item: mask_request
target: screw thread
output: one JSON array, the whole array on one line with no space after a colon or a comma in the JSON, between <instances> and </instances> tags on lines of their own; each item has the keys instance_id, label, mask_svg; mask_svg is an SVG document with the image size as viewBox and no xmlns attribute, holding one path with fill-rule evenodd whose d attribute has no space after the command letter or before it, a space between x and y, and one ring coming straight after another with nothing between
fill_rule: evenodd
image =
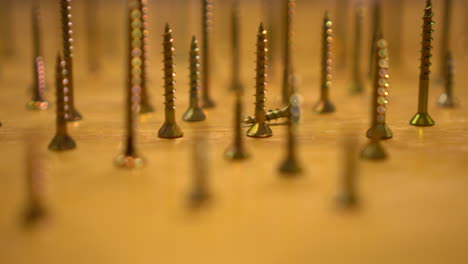
<instances>
[{"instance_id":1,"label":"screw thread","mask_svg":"<svg viewBox=\"0 0 468 264\"><path fill-rule=\"evenodd\" d=\"M34 2L31 15L32 26L33 36L33 49L34 59L33 63L34 81L32 89L32 102L45 102L44 95L46 89L45 66L44 59L42 56L42 51L40 37L40 12L38 4Z\"/></svg>"},{"instance_id":2,"label":"screw thread","mask_svg":"<svg viewBox=\"0 0 468 264\"><path fill-rule=\"evenodd\" d=\"M418 109L420 113L427 113L428 103L428 93L430 74L431 59L432 41L433 23L434 25L433 18L432 5L430 0L427 0L423 20L423 29L422 38L420 75L419 92L419 102Z\"/></svg>"},{"instance_id":3,"label":"screw thread","mask_svg":"<svg viewBox=\"0 0 468 264\"><path fill-rule=\"evenodd\" d=\"M148 18L148 13L147 0L138 0L141 14L141 19L142 41L142 52L141 56L142 60L141 71L141 105L150 105L150 98L148 93L147 82L148 84L147 75L147 70L149 66L149 41Z\"/></svg>"},{"instance_id":4,"label":"screw thread","mask_svg":"<svg viewBox=\"0 0 468 264\"><path fill-rule=\"evenodd\" d=\"M322 43L322 48L321 67L322 65L321 74L321 93L320 97L322 101L329 101L329 89L331 85L332 74L331 76L332 63L331 46L333 40L332 35L332 22L329 17L327 12L324 18L323 24Z\"/></svg>"},{"instance_id":5,"label":"screw thread","mask_svg":"<svg viewBox=\"0 0 468 264\"><path fill-rule=\"evenodd\" d=\"M292 58L292 48L293 44L292 41L294 34L294 25L293 20L295 12L296 3L295 0L284 0L285 5L284 8L285 38L284 39L284 56L283 61L284 67L283 72L282 95L282 100L284 104L287 104L290 96L292 93L291 80L294 73Z\"/></svg>"},{"instance_id":6,"label":"screw thread","mask_svg":"<svg viewBox=\"0 0 468 264\"><path fill-rule=\"evenodd\" d=\"M192 39L190 51L190 98L189 96L190 102L190 108L196 108L200 107L199 101L200 79L200 57L199 53L198 42L195 36L193 36Z\"/></svg>"},{"instance_id":7,"label":"screw thread","mask_svg":"<svg viewBox=\"0 0 468 264\"><path fill-rule=\"evenodd\" d=\"M389 65L388 58L388 50L387 43L382 36L380 32L378 35L379 37L376 44L375 56L374 68L375 66L374 85L374 90L372 98L372 106L371 113L372 117L371 121L373 127L378 124L384 124L386 119L388 88L389 86L388 81L389 77L388 72Z\"/></svg>"},{"instance_id":8,"label":"screw thread","mask_svg":"<svg viewBox=\"0 0 468 264\"><path fill-rule=\"evenodd\" d=\"M447 52L446 54L445 63L445 85L444 87L446 96L452 101L453 99L453 85L454 73L455 69L453 59L451 52Z\"/></svg>"},{"instance_id":9,"label":"screw thread","mask_svg":"<svg viewBox=\"0 0 468 264\"><path fill-rule=\"evenodd\" d=\"M71 4L72 0L59 0L60 2L61 17L62 31L63 53L63 58L66 62L69 82L68 87L69 90L68 95L69 100L68 102L69 108L67 109L68 113L67 118L72 118L72 115L75 110L74 101L74 92L73 69L73 51L74 49L73 42L74 44L73 31L72 13L71 12L72 8Z\"/></svg>"},{"instance_id":10,"label":"screw thread","mask_svg":"<svg viewBox=\"0 0 468 264\"><path fill-rule=\"evenodd\" d=\"M264 27L261 23L257 37L257 51L256 74L256 96L255 118L257 123L264 123L266 120L265 105L266 97L267 89L266 91L267 77L267 67L266 63L267 59L267 50L266 46L267 42L267 32Z\"/></svg>"},{"instance_id":11,"label":"screw thread","mask_svg":"<svg viewBox=\"0 0 468 264\"><path fill-rule=\"evenodd\" d=\"M165 103L165 118L166 123L175 123L175 99L176 101L175 92L175 83L174 60L174 50L173 44L172 31L167 23L163 37L163 44L164 70L163 68L164 73Z\"/></svg>"},{"instance_id":12,"label":"screw thread","mask_svg":"<svg viewBox=\"0 0 468 264\"><path fill-rule=\"evenodd\" d=\"M266 121L270 121L279 119L280 118L285 118L290 116L290 109L289 111L290 105L287 106L282 108L272 109L267 111L265 117ZM246 123L254 123L255 121L255 116L249 116L243 121Z\"/></svg>"},{"instance_id":13,"label":"screw thread","mask_svg":"<svg viewBox=\"0 0 468 264\"><path fill-rule=\"evenodd\" d=\"M204 107L210 107L214 106L210 96L211 90L210 67L210 37L212 28L213 20L213 0L202 0L202 53L203 57L202 59L202 63L203 95L202 93Z\"/></svg>"},{"instance_id":14,"label":"screw thread","mask_svg":"<svg viewBox=\"0 0 468 264\"><path fill-rule=\"evenodd\" d=\"M68 96L69 86L68 74L66 65L66 61L62 59L61 55L57 55L56 62L56 70L55 74L56 84L56 135L67 136L67 127L66 122L67 114L66 110L69 108L68 101L69 97Z\"/></svg>"}]
</instances>

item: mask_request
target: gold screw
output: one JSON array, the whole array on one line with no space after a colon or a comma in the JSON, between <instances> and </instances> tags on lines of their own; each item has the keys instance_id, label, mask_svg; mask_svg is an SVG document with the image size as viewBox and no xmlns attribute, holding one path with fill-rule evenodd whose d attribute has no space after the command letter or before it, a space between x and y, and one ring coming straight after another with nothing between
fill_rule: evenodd
<instances>
[{"instance_id":1,"label":"gold screw","mask_svg":"<svg viewBox=\"0 0 468 264\"><path fill-rule=\"evenodd\" d=\"M198 43L195 36L193 36L192 39L189 56L190 72L190 98L189 96L190 103L189 107L183 116L183 121L194 122L206 120L206 116L203 109L200 106L199 100L200 78L200 63Z\"/></svg>"},{"instance_id":2,"label":"gold screw","mask_svg":"<svg viewBox=\"0 0 468 264\"><path fill-rule=\"evenodd\" d=\"M174 86L175 84L174 60L173 55L175 49L173 45L172 31L167 23L163 37L164 71L165 105L165 122L158 132L158 136L161 138L175 138L182 137L183 133L179 126L177 125L175 117L175 99L176 99L174 95L176 90Z\"/></svg>"},{"instance_id":3,"label":"gold screw","mask_svg":"<svg viewBox=\"0 0 468 264\"><path fill-rule=\"evenodd\" d=\"M410 120L410 124L416 126L433 126L435 123L428 113L429 82L430 78L430 68L431 64L430 60L432 56L431 53L432 45L432 34L433 30L432 27L434 23L433 18L432 5L430 0L427 0L423 20L424 21L423 26L421 57L420 75L419 84L419 88L418 111L414 117Z\"/></svg>"},{"instance_id":4,"label":"gold screw","mask_svg":"<svg viewBox=\"0 0 468 264\"><path fill-rule=\"evenodd\" d=\"M211 97L211 75L210 58L211 60L210 51L210 39L212 26L213 22L212 19L213 9L213 5L212 0L202 0L202 63L202 75L203 73L202 81L203 79L202 88L202 108L211 108L215 107L215 103Z\"/></svg>"},{"instance_id":5,"label":"gold screw","mask_svg":"<svg viewBox=\"0 0 468 264\"><path fill-rule=\"evenodd\" d=\"M72 14L71 12L72 8L71 4L72 0L60 0L61 8L62 35L63 41L63 59L67 67L68 77L69 82L68 87L69 91L67 101L68 99L68 107L66 117L68 121L77 121L82 120L81 114L76 110L74 100L74 92L73 69L73 52L74 48L73 43L74 43L72 26L73 26L72 18Z\"/></svg>"},{"instance_id":6,"label":"gold screw","mask_svg":"<svg viewBox=\"0 0 468 264\"><path fill-rule=\"evenodd\" d=\"M288 120L287 131L287 151L286 156L284 160L281 164L279 168L280 173L287 175L295 175L301 173L302 169L298 161L297 154L297 125L295 121L299 118L297 116L300 112L300 99L297 94L293 94L290 99L289 108L290 112Z\"/></svg>"},{"instance_id":7,"label":"gold screw","mask_svg":"<svg viewBox=\"0 0 468 264\"><path fill-rule=\"evenodd\" d=\"M73 139L69 136L67 131L66 114L66 109L67 105L65 102L66 97L65 91L69 91L69 84L70 86L68 68L65 60L62 60L61 56L57 55L55 78L56 78L56 133L54 137L48 146L49 150L57 151L61 151L70 150L76 148L76 144Z\"/></svg>"},{"instance_id":8,"label":"gold screw","mask_svg":"<svg viewBox=\"0 0 468 264\"><path fill-rule=\"evenodd\" d=\"M247 136L252 137L259 138L263 138L272 136L272 130L266 122L265 104L266 98L265 96L267 91L266 91L265 87L267 83L266 77L267 77L266 69L267 67L266 63L267 57L267 50L266 46L267 42L267 32L264 28L262 22L259 27L259 31L257 37L257 51L256 74L256 89L255 118L255 122L247 132Z\"/></svg>"},{"instance_id":9,"label":"gold screw","mask_svg":"<svg viewBox=\"0 0 468 264\"><path fill-rule=\"evenodd\" d=\"M378 41L377 39L376 49L374 57L376 59L374 64L376 69L374 71L374 86L371 105L371 126L367 132L367 137L371 138L376 137L380 139L390 139L393 135L391 130L386 123L386 120L388 88L389 87L388 80L389 77L388 72L389 65L388 58L388 52L387 43L382 36L380 32Z\"/></svg>"},{"instance_id":10,"label":"gold screw","mask_svg":"<svg viewBox=\"0 0 468 264\"><path fill-rule=\"evenodd\" d=\"M328 15L328 12L326 12L324 18L323 24L322 43L322 49L321 68L322 66L321 75L321 81L320 98L314 107L314 111L321 114L330 113L335 111L335 107L331 101L329 97L329 90L332 84L331 80L332 78L331 72L332 64L331 52L332 34L332 26L333 24Z\"/></svg>"},{"instance_id":11,"label":"gold screw","mask_svg":"<svg viewBox=\"0 0 468 264\"><path fill-rule=\"evenodd\" d=\"M233 130L234 132L232 145L227 149L225 153L225 157L230 160L241 160L245 159L249 157L249 155L246 150L243 142L242 131L242 114L243 110L242 97L241 93L239 91L236 93L236 97L234 107L234 115Z\"/></svg>"},{"instance_id":12,"label":"gold screw","mask_svg":"<svg viewBox=\"0 0 468 264\"><path fill-rule=\"evenodd\" d=\"M282 95L282 100L284 104L288 104L290 96L294 93L291 90L291 83L294 76L293 62L292 55L292 41L294 33L294 27L293 20L295 12L296 2L295 0L284 0L284 31L285 29L284 38L283 65L284 69L283 70Z\"/></svg>"},{"instance_id":13,"label":"gold screw","mask_svg":"<svg viewBox=\"0 0 468 264\"><path fill-rule=\"evenodd\" d=\"M137 154L136 147L136 129L138 120L137 116L140 111L140 100L141 88L143 81L141 77L142 69L144 63L142 58L143 50L142 38L143 34L142 21L142 14L140 6L140 2L136 0L132 0L128 7L128 57L127 82L125 91L126 97L126 133L124 142L125 148L122 154L115 159L115 163L118 167L127 168L138 168L143 166L144 162L142 158Z\"/></svg>"},{"instance_id":14,"label":"gold screw","mask_svg":"<svg viewBox=\"0 0 468 264\"><path fill-rule=\"evenodd\" d=\"M145 114L154 112L154 108L150 102L150 98L148 90L148 85L147 74L149 63L149 41L148 18L148 13L147 0L139 0L139 4L141 13L142 33L142 50L141 81L142 79L141 88L141 94L140 113Z\"/></svg>"},{"instance_id":15,"label":"gold screw","mask_svg":"<svg viewBox=\"0 0 468 264\"><path fill-rule=\"evenodd\" d=\"M41 41L40 22L40 13L38 4L35 1L32 10L32 26L33 36L34 72L34 83L32 87L32 96L31 100L27 104L27 108L31 110L44 110L48 108L48 101L44 99L44 95L46 88L45 65L44 60L42 56Z\"/></svg>"},{"instance_id":16,"label":"gold screw","mask_svg":"<svg viewBox=\"0 0 468 264\"><path fill-rule=\"evenodd\" d=\"M340 183L340 190L337 197L338 206L344 209L350 209L356 207L358 203L356 180L357 176L357 165L358 163L356 159L356 145L357 140L351 136L345 138L343 146L343 168L341 172Z\"/></svg>"},{"instance_id":17,"label":"gold screw","mask_svg":"<svg viewBox=\"0 0 468 264\"><path fill-rule=\"evenodd\" d=\"M354 32L355 30L354 39L354 43L352 57L352 82L349 91L352 94L361 94L364 90L364 86L362 78L361 69L361 55L362 21L363 18L362 3L358 2L355 8L355 25Z\"/></svg>"},{"instance_id":18,"label":"gold screw","mask_svg":"<svg viewBox=\"0 0 468 264\"><path fill-rule=\"evenodd\" d=\"M438 101L439 106L446 108L452 108L456 106L456 101L453 95L453 89L454 69L454 65L453 58L451 52L447 52L446 56L445 63L446 68L444 72L445 74L445 78L444 92L439 96Z\"/></svg>"}]
</instances>

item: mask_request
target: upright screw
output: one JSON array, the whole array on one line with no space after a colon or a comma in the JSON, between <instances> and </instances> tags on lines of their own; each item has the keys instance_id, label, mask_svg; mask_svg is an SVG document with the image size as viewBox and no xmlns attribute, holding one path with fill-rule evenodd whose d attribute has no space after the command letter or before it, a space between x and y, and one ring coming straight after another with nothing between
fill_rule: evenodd
<instances>
[{"instance_id":1,"label":"upright screw","mask_svg":"<svg viewBox=\"0 0 468 264\"><path fill-rule=\"evenodd\" d=\"M249 157L249 155L246 150L243 142L242 131L242 113L243 111L242 96L240 92L237 92L235 101L234 105L233 130L234 132L232 145L227 149L225 153L225 157L230 160L241 160L245 159Z\"/></svg>"},{"instance_id":2,"label":"upright screw","mask_svg":"<svg viewBox=\"0 0 468 264\"><path fill-rule=\"evenodd\" d=\"M294 76L293 62L292 55L292 41L294 33L294 27L293 20L295 12L296 2L295 0L282 0L284 3L283 11L284 13L284 40L283 63L283 71L282 94L282 100L283 104L289 104L289 99L292 94L291 89L291 83Z\"/></svg>"},{"instance_id":3,"label":"upright screw","mask_svg":"<svg viewBox=\"0 0 468 264\"><path fill-rule=\"evenodd\" d=\"M440 75L442 79L446 77L447 76L446 72L447 68L444 62L445 62L447 58L447 54L449 51L450 41L451 19L451 14L452 0L444 0L443 3L443 13L442 28L441 35L440 58Z\"/></svg>"},{"instance_id":4,"label":"upright screw","mask_svg":"<svg viewBox=\"0 0 468 264\"><path fill-rule=\"evenodd\" d=\"M286 156L284 160L281 164L279 168L280 173L287 175L295 175L301 173L302 169L299 163L297 156L297 138L296 140L297 134L297 125L295 121L299 118L295 118L300 112L300 99L298 95L295 94L290 97L290 117L288 118L287 133L287 151Z\"/></svg>"},{"instance_id":5,"label":"upright screw","mask_svg":"<svg viewBox=\"0 0 468 264\"><path fill-rule=\"evenodd\" d=\"M337 198L338 206L345 209L350 209L356 207L358 204L357 188L356 184L357 172L356 147L356 139L351 138L347 137L344 142L343 147L343 168L341 172L341 176L339 180L340 188Z\"/></svg>"},{"instance_id":6,"label":"upright screw","mask_svg":"<svg viewBox=\"0 0 468 264\"><path fill-rule=\"evenodd\" d=\"M352 57L352 82L349 91L352 94L361 94L364 90L364 86L362 78L361 69L361 53L362 23L363 13L362 8L362 4L363 3L359 2L356 4L354 17L355 21L354 30L355 31L354 38L354 43Z\"/></svg>"},{"instance_id":7,"label":"upright screw","mask_svg":"<svg viewBox=\"0 0 468 264\"><path fill-rule=\"evenodd\" d=\"M267 76L266 69L267 71L266 59L267 61L267 50L266 46L267 42L267 32L264 28L262 22L259 27L259 31L257 37L257 51L256 74L256 89L255 118L255 122L247 132L247 136L252 137L259 138L263 138L272 136L272 130L266 122L265 104L266 98L266 89L265 89L267 82L266 78Z\"/></svg>"},{"instance_id":8,"label":"upright screw","mask_svg":"<svg viewBox=\"0 0 468 264\"><path fill-rule=\"evenodd\" d=\"M161 138L175 138L182 137L183 133L179 126L177 125L175 117L175 84L174 59L173 54L175 50L173 44L172 31L167 23L163 37L164 71L165 105L165 122L158 132L158 136Z\"/></svg>"},{"instance_id":9,"label":"upright screw","mask_svg":"<svg viewBox=\"0 0 468 264\"><path fill-rule=\"evenodd\" d=\"M26 161L27 170L26 181L27 193L26 208L23 216L24 224L28 227L41 223L46 219L48 214L45 198L45 185L46 177L43 165L43 157L36 147L36 143L29 139L26 141L27 145Z\"/></svg>"},{"instance_id":10,"label":"upright screw","mask_svg":"<svg viewBox=\"0 0 468 264\"><path fill-rule=\"evenodd\" d=\"M423 26L422 42L421 55L420 77L419 82L419 88L418 111L414 117L410 120L410 124L416 126L433 126L435 123L428 113L429 82L430 80L430 68L431 64L430 60L432 56L431 53L432 45L432 34L433 30L432 27L434 23L433 18L432 5L430 0L427 0L423 20L424 21Z\"/></svg>"},{"instance_id":11,"label":"upright screw","mask_svg":"<svg viewBox=\"0 0 468 264\"><path fill-rule=\"evenodd\" d=\"M140 102L141 87L143 82L141 75L142 68L144 63L142 58L143 50L142 37L143 33L142 22L142 14L139 0L133 0L129 3L128 10L128 53L126 93L126 132L124 144L125 146L124 152L116 158L115 163L118 167L129 168L137 168L143 166L144 161L139 156L136 150L136 131Z\"/></svg>"},{"instance_id":12,"label":"upright screw","mask_svg":"<svg viewBox=\"0 0 468 264\"><path fill-rule=\"evenodd\" d=\"M48 146L49 150L57 151L61 151L70 150L76 148L76 144L73 139L69 136L67 131L66 114L66 109L67 105L65 99L66 101L67 96L65 91L69 91L69 85L70 85L68 68L65 60L62 60L61 56L57 54L56 67L56 71L55 75L56 81L56 133L54 137Z\"/></svg>"},{"instance_id":13,"label":"upright screw","mask_svg":"<svg viewBox=\"0 0 468 264\"><path fill-rule=\"evenodd\" d=\"M371 46L369 60L370 58L369 67L369 78L373 78L371 77L374 76L374 63L375 59L374 55L375 55L376 44L378 39L378 35L381 30L382 26L381 25L381 0L372 0L371 3L372 17L371 42Z\"/></svg>"},{"instance_id":14,"label":"upright screw","mask_svg":"<svg viewBox=\"0 0 468 264\"><path fill-rule=\"evenodd\" d=\"M454 69L454 65L453 58L451 52L447 52L445 62L446 69L445 70L445 78L444 92L439 96L438 101L439 106L446 108L452 108L456 106L456 101L453 95L453 89Z\"/></svg>"},{"instance_id":15,"label":"upright screw","mask_svg":"<svg viewBox=\"0 0 468 264\"><path fill-rule=\"evenodd\" d=\"M328 12L326 12L324 18L323 25L322 40L321 75L321 81L320 98L314 107L314 111L321 114L330 113L335 111L335 105L330 101L329 90L332 84L332 77L331 73L332 65L331 51L332 35L332 26L333 24L328 15Z\"/></svg>"},{"instance_id":16,"label":"upright screw","mask_svg":"<svg viewBox=\"0 0 468 264\"><path fill-rule=\"evenodd\" d=\"M189 96L190 103L189 107L183 116L183 120L190 122L202 121L206 119L206 116L203 109L200 106L199 100L200 78L200 61L198 43L194 35L192 38L189 56L190 72L190 98Z\"/></svg>"},{"instance_id":17,"label":"upright screw","mask_svg":"<svg viewBox=\"0 0 468 264\"><path fill-rule=\"evenodd\" d=\"M202 72L203 76L202 93L202 104L203 108L211 108L215 107L215 103L211 97L211 75L210 58L211 60L210 51L210 38L211 34L212 24L213 5L212 0L202 0Z\"/></svg>"},{"instance_id":18,"label":"upright screw","mask_svg":"<svg viewBox=\"0 0 468 264\"><path fill-rule=\"evenodd\" d=\"M44 95L46 88L45 65L44 60L42 56L41 41L40 20L40 11L37 2L34 3L31 14L32 27L33 37L33 48L34 60L33 64L34 70L34 82L32 88L32 96L31 100L27 104L27 108L33 110L44 110L48 108L48 101L44 99Z\"/></svg>"},{"instance_id":19,"label":"upright screw","mask_svg":"<svg viewBox=\"0 0 468 264\"><path fill-rule=\"evenodd\" d=\"M139 0L140 9L141 13L142 33L142 50L141 81L142 79L141 88L141 96L140 113L143 114L150 113L154 112L154 108L150 102L150 98L148 90L148 81L147 75L149 63L149 41L148 18L148 13L147 0Z\"/></svg>"},{"instance_id":20,"label":"upright screw","mask_svg":"<svg viewBox=\"0 0 468 264\"><path fill-rule=\"evenodd\" d=\"M388 88L389 87L388 80L389 77L388 72L389 65L388 58L388 52L387 43L379 32L379 38L377 41L375 55L376 60L374 64L376 69L374 71L375 74L374 79L374 86L371 104L371 126L367 132L367 137L371 138L376 137L380 139L390 139L393 135L391 130L386 123L386 120Z\"/></svg>"},{"instance_id":21,"label":"upright screw","mask_svg":"<svg viewBox=\"0 0 468 264\"><path fill-rule=\"evenodd\" d=\"M208 145L205 138L201 137L195 139L195 142L193 146L192 157L193 163L193 179L191 191L189 197L189 202L192 207L199 207L203 205L208 201L211 196L209 189L209 185L208 181L209 177L209 169L208 164L209 160L208 149L207 151Z\"/></svg>"},{"instance_id":22,"label":"upright screw","mask_svg":"<svg viewBox=\"0 0 468 264\"><path fill-rule=\"evenodd\" d=\"M74 92L73 69L73 52L74 48L73 43L74 43L72 26L73 26L72 20L72 16L71 12L72 8L71 4L72 0L59 0L61 5L61 17L62 27L63 49L63 58L67 67L68 77L69 82L68 87L68 103L67 116L66 114L67 121L77 121L82 120L81 114L76 110L74 100Z\"/></svg>"},{"instance_id":23,"label":"upright screw","mask_svg":"<svg viewBox=\"0 0 468 264\"><path fill-rule=\"evenodd\" d=\"M336 0L335 3L336 8L335 11L336 12L335 21L336 28L335 33L335 37L337 45L335 47L336 52L337 56L336 65L337 67L342 68L347 64L348 55L347 54L348 37L347 31L348 33L347 27L348 29L347 23L349 23L349 6L352 1L345 0L345 1L340 0Z\"/></svg>"},{"instance_id":24,"label":"upright screw","mask_svg":"<svg viewBox=\"0 0 468 264\"><path fill-rule=\"evenodd\" d=\"M238 92L243 90L242 84L240 76L240 61L241 57L240 52L240 38L239 29L240 17L239 4L238 0L233 0L231 11L231 48L232 52L231 56L232 60L231 77L230 90Z\"/></svg>"}]
</instances>

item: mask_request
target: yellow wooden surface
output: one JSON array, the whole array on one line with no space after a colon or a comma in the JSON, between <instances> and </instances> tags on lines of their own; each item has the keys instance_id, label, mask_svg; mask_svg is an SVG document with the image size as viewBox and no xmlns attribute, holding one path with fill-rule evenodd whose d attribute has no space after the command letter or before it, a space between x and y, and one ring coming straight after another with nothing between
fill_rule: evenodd
<instances>
[{"instance_id":1,"label":"yellow wooden surface","mask_svg":"<svg viewBox=\"0 0 468 264\"><path fill-rule=\"evenodd\" d=\"M214 32L213 93L219 107L209 111L207 122L191 124L180 121L186 136L175 140L158 139L156 135L163 119L160 43L164 22L169 21L174 29L177 61L177 115L181 117L188 104L187 56L190 36L194 32L199 36L197 3L150 1L151 48L150 91L156 114L140 123L138 146L148 165L139 171L119 170L112 165L113 158L120 152L123 132L124 50L124 1L99 1L101 28L108 31L100 37L100 72L92 74L87 71L84 7L76 0L76 105L84 117L84 121L69 126L69 131L78 144L78 149L65 153L50 153L46 147L54 132L54 109L34 113L25 109L31 77L29 22L15 23L16 35L16 56L2 62L0 85L0 118L3 125L0 130L0 264L41 263L226 263L466 263L468 259L466 248L468 240L468 120L466 78L467 56L463 49L462 1L455 1L452 44L457 70L455 77L455 92L462 105L456 109L442 109L434 105L442 87L433 80L430 90L430 113L437 123L433 128L418 128L407 125L417 106L420 30L424 1L405 1L403 20L404 27L403 62L391 68L388 122L396 137L383 143L391 158L383 163L359 162L359 192L361 207L355 212L338 211L334 202L342 163L340 158L342 137L350 134L359 138L361 146L366 142L364 135L368 125L368 95L349 97L347 90L349 80L346 68L335 70L332 98L337 107L337 113L324 116L314 114L311 109L318 96L320 20L325 8L330 8L333 17L334 6L331 2L298 1L295 59L304 103L299 139L300 159L305 169L303 177L291 181L278 177L277 168L284 154L285 127L273 126L274 137L266 139L245 139L252 158L236 165L223 159L223 152L231 143L231 94L227 92L229 78L228 7L224 1L217 1ZM47 204L51 215L47 225L35 230L25 230L19 222L25 203L25 136L35 139L41 149L47 173ZM194 137L205 134L209 145L211 202L208 207L193 211L187 207L191 178L191 150ZM254 57L255 36L262 13L258 2L243 1L243 77L246 88L245 111L253 114ZM47 96L53 103L53 63L59 42L56 1L45 1L44 32L49 85ZM277 56L269 88L268 108L280 107L281 68ZM437 76L441 1L434 1L436 26L433 76ZM18 2L14 12L16 21L28 20L29 11ZM367 33L363 48L363 74L367 68ZM351 21L346 27L352 33ZM367 11L365 23L369 22Z\"/></svg>"}]
</instances>

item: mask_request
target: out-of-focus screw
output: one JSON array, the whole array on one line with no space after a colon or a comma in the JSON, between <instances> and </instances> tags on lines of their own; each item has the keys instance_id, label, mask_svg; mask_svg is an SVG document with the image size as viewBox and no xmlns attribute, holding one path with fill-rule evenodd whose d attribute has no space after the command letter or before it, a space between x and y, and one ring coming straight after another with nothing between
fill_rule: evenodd
<instances>
[{"instance_id":1,"label":"out-of-focus screw","mask_svg":"<svg viewBox=\"0 0 468 264\"><path fill-rule=\"evenodd\" d=\"M362 4L363 3L359 2L356 4L354 17L355 21L354 30L355 31L354 38L354 43L352 57L352 82L349 91L352 94L361 94L364 90L364 86L361 71L361 60L362 24L363 13L362 8Z\"/></svg>"},{"instance_id":2,"label":"out-of-focus screw","mask_svg":"<svg viewBox=\"0 0 468 264\"><path fill-rule=\"evenodd\" d=\"M210 42L211 33L213 21L212 17L213 15L213 4L212 0L201 0L202 4L202 76L202 108L212 108L216 106L215 102L211 97L211 72L210 61L211 57L210 55L211 51Z\"/></svg>"},{"instance_id":3,"label":"out-of-focus screw","mask_svg":"<svg viewBox=\"0 0 468 264\"><path fill-rule=\"evenodd\" d=\"M329 90L332 84L332 77L331 73L332 65L331 49L332 37L332 26L333 24L328 15L328 12L326 12L324 18L323 24L322 41L321 76L321 81L320 98L314 107L314 111L321 114L330 113L334 112L335 108L334 104L330 101Z\"/></svg>"},{"instance_id":4,"label":"out-of-focus screw","mask_svg":"<svg viewBox=\"0 0 468 264\"><path fill-rule=\"evenodd\" d=\"M294 77L293 56L292 58L293 50L293 46L292 42L294 34L294 25L293 21L295 12L296 2L295 0L282 0L284 3L283 11L284 13L284 40L283 63L283 70L282 93L282 101L284 104L288 104L290 96L294 93L291 90L291 82Z\"/></svg>"},{"instance_id":5,"label":"out-of-focus screw","mask_svg":"<svg viewBox=\"0 0 468 264\"><path fill-rule=\"evenodd\" d=\"M190 103L189 107L183 116L183 121L194 122L206 120L206 116L203 109L201 107L199 101L200 79L200 61L198 43L194 35L192 38L189 56L190 72L190 94L189 99Z\"/></svg>"},{"instance_id":6,"label":"out-of-focus screw","mask_svg":"<svg viewBox=\"0 0 468 264\"><path fill-rule=\"evenodd\" d=\"M240 92L237 92L234 106L233 127L233 142L231 146L227 149L225 153L225 157L230 160L241 160L245 159L249 157L249 155L246 150L243 142L242 131L242 112L243 110L242 97Z\"/></svg>"},{"instance_id":7,"label":"out-of-focus screw","mask_svg":"<svg viewBox=\"0 0 468 264\"><path fill-rule=\"evenodd\" d=\"M142 50L141 81L142 79L141 88L141 94L140 113L143 114L150 113L154 112L154 108L151 103L149 94L148 89L148 80L147 75L149 63L149 41L148 18L148 13L147 0L139 0L140 8L141 12L142 34Z\"/></svg>"},{"instance_id":8,"label":"out-of-focus screw","mask_svg":"<svg viewBox=\"0 0 468 264\"><path fill-rule=\"evenodd\" d=\"M438 105L445 108L452 108L456 106L457 104L455 99L453 95L453 89L454 83L453 85L454 73L454 65L453 58L450 51L449 53L448 51L445 61L446 70L445 71L445 78L444 92L439 96L438 101Z\"/></svg>"},{"instance_id":9,"label":"out-of-focus screw","mask_svg":"<svg viewBox=\"0 0 468 264\"><path fill-rule=\"evenodd\" d=\"M287 150L285 158L280 165L279 170L281 174L288 175L294 175L298 174L302 172L302 168L299 163L297 156L297 124L294 120L299 119L296 117L300 112L300 99L297 94L293 94L290 99L289 108L290 114L288 119L287 132Z\"/></svg>"},{"instance_id":10,"label":"out-of-focus screw","mask_svg":"<svg viewBox=\"0 0 468 264\"><path fill-rule=\"evenodd\" d=\"M240 11L239 4L238 0L233 0L231 11L231 48L232 52L231 56L232 62L231 75L230 90L238 92L243 92L243 87L240 76L241 75L240 64L241 66L240 37L239 31L240 27Z\"/></svg>"}]
</instances>

